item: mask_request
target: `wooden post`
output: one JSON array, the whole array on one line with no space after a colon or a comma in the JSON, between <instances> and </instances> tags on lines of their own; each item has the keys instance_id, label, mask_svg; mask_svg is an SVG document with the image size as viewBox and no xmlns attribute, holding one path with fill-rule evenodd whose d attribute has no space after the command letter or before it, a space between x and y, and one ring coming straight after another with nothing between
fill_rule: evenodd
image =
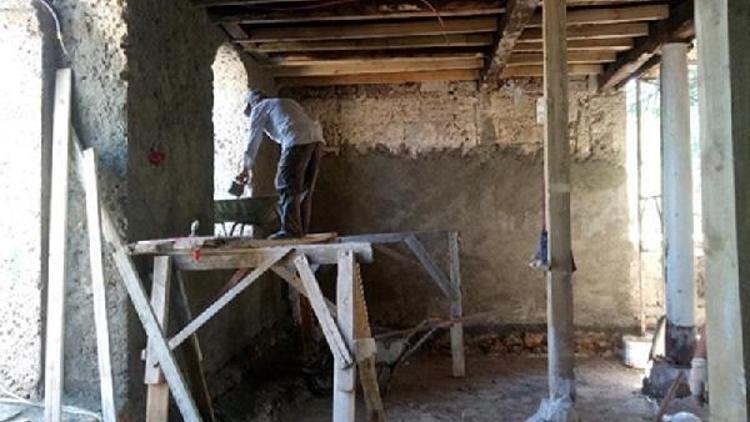
<instances>
[{"instance_id":1,"label":"wooden post","mask_svg":"<svg viewBox=\"0 0 750 422\"><path fill-rule=\"evenodd\" d=\"M107 317L106 284L104 277L102 250L102 238L97 175L96 158L93 149L90 148L83 152L83 163L84 171L83 184L85 189L87 222L89 238L89 250L96 335L102 411L103 422L116 422L116 412L113 388L113 376L111 362L109 327Z\"/></svg>"},{"instance_id":2,"label":"wooden post","mask_svg":"<svg viewBox=\"0 0 750 422\"><path fill-rule=\"evenodd\" d=\"M337 289L337 322L348 348L353 349L354 335L354 254L350 251L343 251L339 253L338 264ZM356 406L356 365L345 367L337 359L334 364L333 418L333 422L354 422Z\"/></svg>"},{"instance_id":3,"label":"wooden post","mask_svg":"<svg viewBox=\"0 0 750 422\"><path fill-rule=\"evenodd\" d=\"M455 297L450 299L450 315L451 319L459 319L463 317L462 298L460 270L459 243L459 237L457 232L448 232L449 262L450 281L456 294ZM450 330L453 376L458 377L465 377L465 365L464 334L463 323L457 322L452 325Z\"/></svg>"},{"instance_id":4,"label":"wooden post","mask_svg":"<svg viewBox=\"0 0 750 422\"><path fill-rule=\"evenodd\" d=\"M705 236L706 268L706 306L708 361L711 421L746 421L750 415L750 396L747 389L750 383L750 242L750 140L750 120L747 115L750 105L750 56L746 53L750 47L750 32L746 29L750 18L750 11L745 0L700 0L695 2L698 43L701 148L703 224Z\"/></svg>"},{"instance_id":5,"label":"wooden post","mask_svg":"<svg viewBox=\"0 0 750 422\"><path fill-rule=\"evenodd\" d=\"M575 395L574 364L574 345L571 234L570 201L571 192L570 175L570 160L568 124L568 102L566 2L562 0L546 0L543 7L544 75L544 92L546 101L545 144L546 223L549 234L549 256L550 268L547 274L548 324L548 354L550 398L555 399L567 396L573 399Z\"/></svg>"},{"instance_id":6,"label":"wooden post","mask_svg":"<svg viewBox=\"0 0 750 422\"><path fill-rule=\"evenodd\" d=\"M64 373L64 339L66 254L68 211L68 163L70 143L71 83L71 69L59 69L56 76L53 133L51 189L49 227L49 246L47 287L46 332L45 381L45 401L44 418L46 422L60 422L61 416Z\"/></svg>"},{"instance_id":7,"label":"wooden post","mask_svg":"<svg viewBox=\"0 0 750 422\"><path fill-rule=\"evenodd\" d=\"M154 339L149 339L144 381L148 385L147 398L147 405L146 422L164 422L168 421L169 397L169 388L165 381L162 373L158 366L158 362L152 350ZM154 258L153 279L151 293L151 306L163 332L166 332L169 315L169 300L171 277L171 259L166 256L158 256Z\"/></svg>"}]
</instances>

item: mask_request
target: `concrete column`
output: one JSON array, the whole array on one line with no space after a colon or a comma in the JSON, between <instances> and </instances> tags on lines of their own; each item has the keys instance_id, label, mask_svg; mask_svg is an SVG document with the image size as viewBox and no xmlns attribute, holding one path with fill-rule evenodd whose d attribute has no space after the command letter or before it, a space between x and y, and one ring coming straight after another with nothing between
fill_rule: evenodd
<instances>
[{"instance_id":1,"label":"concrete column","mask_svg":"<svg viewBox=\"0 0 750 422\"><path fill-rule=\"evenodd\" d=\"M747 114L750 108L750 56L746 53L750 47L750 10L747 0L701 0L695 2L699 65L699 91L701 124L702 186L703 222L705 237L707 291L706 295L708 362L711 420L716 422L748 420L748 401L747 386L750 382L750 119Z\"/></svg>"},{"instance_id":2,"label":"concrete column","mask_svg":"<svg viewBox=\"0 0 750 422\"><path fill-rule=\"evenodd\" d=\"M693 239L693 220L690 131L690 107L686 43L667 43L662 48L661 77L661 120L663 151L662 157L663 187L663 209L665 248L665 268L667 321L666 356L675 364L685 365L690 363L695 343L695 297Z\"/></svg>"}]
</instances>

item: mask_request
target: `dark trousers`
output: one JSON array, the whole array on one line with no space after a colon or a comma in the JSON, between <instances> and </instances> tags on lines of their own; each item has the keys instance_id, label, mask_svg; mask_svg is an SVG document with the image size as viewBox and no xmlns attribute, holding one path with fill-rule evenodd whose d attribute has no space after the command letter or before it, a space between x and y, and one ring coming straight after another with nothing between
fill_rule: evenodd
<instances>
[{"instance_id":1,"label":"dark trousers","mask_svg":"<svg viewBox=\"0 0 750 422\"><path fill-rule=\"evenodd\" d=\"M319 166L323 151L323 144L319 142L308 144L298 145L283 149L277 167L276 186L279 196L279 203L281 223L281 230L294 237L302 237L308 232L311 219L313 194L319 170Z\"/></svg>"}]
</instances>

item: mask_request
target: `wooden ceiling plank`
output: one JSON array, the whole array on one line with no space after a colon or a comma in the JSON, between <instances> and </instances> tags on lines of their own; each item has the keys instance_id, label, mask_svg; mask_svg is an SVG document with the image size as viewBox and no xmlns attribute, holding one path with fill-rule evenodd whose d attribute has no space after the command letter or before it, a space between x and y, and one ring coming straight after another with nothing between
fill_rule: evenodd
<instances>
[{"instance_id":1,"label":"wooden ceiling plank","mask_svg":"<svg viewBox=\"0 0 750 422\"><path fill-rule=\"evenodd\" d=\"M693 21L694 17L693 0L682 2L671 10L671 17L667 20L651 24L651 36L636 43L634 48L622 54L617 61L607 67L599 82L602 89L611 89L623 84L627 80L654 56L665 42L674 41L688 41L695 36Z\"/></svg>"},{"instance_id":2,"label":"wooden ceiling plank","mask_svg":"<svg viewBox=\"0 0 750 422\"><path fill-rule=\"evenodd\" d=\"M647 36L649 32L649 26L645 23L625 23L623 24L597 25L587 25L573 26L568 28L568 40L601 39ZM538 28L531 28L524 31L520 39L525 42L542 42L542 31Z\"/></svg>"},{"instance_id":3,"label":"wooden ceiling plank","mask_svg":"<svg viewBox=\"0 0 750 422\"><path fill-rule=\"evenodd\" d=\"M452 34L448 35L401 37L370 39L344 40L321 40L261 43L239 42L248 49L266 53L295 52L336 51L393 50L419 48L429 48L478 47L489 46L492 42L492 34Z\"/></svg>"},{"instance_id":4,"label":"wooden ceiling plank","mask_svg":"<svg viewBox=\"0 0 750 422\"><path fill-rule=\"evenodd\" d=\"M439 51L421 50L399 50L401 51L371 52L364 52L352 51L331 53L295 54L274 55L269 58L271 63L277 65L292 65L322 63L334 62L341 63L353 61L386 60L394 60L398 61L432 59L457 58L466 58L485 57L482 51L447 51L443 52Z\"/></svg>"},{"instance_id":5,"label":"wooden ceiling plank","mask_svg":"<svg viewBox=\"0 0 750 422\"><path fill-rule=\"evenodd\" d=\"M485 70L484 80L494 79L502 70L511 54L516 43L523 33L527 23L533 16L539 4L539 0L508 0L506 7L506 12L503 16L499 26L500 30L497 38L497 42L493 50L493 53Z\"/></svg>"},{"instance_id":6,"label":"wooden ceiling plank","mask_svg":"<svg viewBox=\"0 0 750 422\"><path fill-rule=\"evenodd\" d=\"M358 2L350 4L344 4L320 9L302 10L293 9L268 11L261 8L256 10L236 8L215 8L209 9L209 15L216 23L229 22L248 24L279 24L341 21L362 21L392 19L434 18L438 15L442 18L496 15L503 13L505 9L499 6L497 1L491 0L451 1L441 4L435 4L435 11L422 1L418 0L407 0L397 5L372 2Z\"/></svg>"},{"instance_id":7,"label":"wooden ceiling plank","mask_svg":"<svg viewBox=\"0 0 750 422\"><path fill-rule=\"evenodd\" d=\"M600 51L604 50L611 51L625 51L634 47L634 42L632 38L612 38L610 39L581 39L568 41L568 51L587 51L591 50ZM543 52L543 42L527 42L523 41L517 43L513 52Z\"/></svg>"},{"instance_id":8,"label":"wooden ceiling plank","mask_svg":"<svg viewBox=\"0 0 750 422\"><path fill-rule=\"evenodd\" d=\"M311 0L191 0L193 5L199 7L235 6L255 6L279 4L288 4L309 2Z\"/></svg>"},{"instance_id":9,"label":"wooden ceiling plank","mask_svg":"<svg viewBox=\"0 0 750 422\"><path fill-rule=\"evenodd\" d=\"M607 63L616 61L616 52L598 51L575 51L568 53L568 64L584 64ZM544 58L543 53L514 53L509 60L507 66L542 65L544 62Z\"/></svg>"},{"instance_id":10,"label":"wooden ceiling plank","mask_svg":"<svg viewBox=\"0 0 750 422\"><path fill-rule=\"evenodd\" d=\"M252 28L248 31L250 35L248 41L257 42L320 40L358 39L369 38L381 38L405 36L455 34L470 33L495 32L497 28L497 20L493 17L476 18L444 19L443 24L436 20L427 20L423 22L369 24L350 24L334 26L312 26L308 27L292 26L283 26L267 28Z\"/></svg>"},{"instance_id":11,"label":"wooden ceiling plank","mask_svg":"<svg viewBox=\"0 0 750 422\"><path fill-rule=\"evenodd\" d=\"M438 59L428 58L417 59L409 58L398 60L386 59L378 60L336 61L314 64L299 64L290 66L284 65L274 65L265 67L276 77L332 76L337 75L372 73L388 73L461 69L480 69L483 65L483 59L479 57L466 58L460 57L456 58L442 58Z\"/></svg>"},{"instance_id":12,"label":"wooden ceiling plank","mask_svg":"<svg viewBox=\"0 0 750 422\"><path fill-rule=\"evenodd\" d=\"M502 75L503 78L524 77L543 77L543 66L537 65L528 65L526 66L513 66L504 68ZM593 75L600 74L604 68L599 64L572 64L568 66L568 74L572 76L581 75Z\"/></svg>"},{"instance_id":13,"label":"wooden ceiling plank","mask_svg":"<svg viewBox=\"0 0 750 422\"><path fill-rule=\"evenodd\" d=\"M611 24L632 22L661 20L669 17L669 5L657 4L655 5L643 5L627 7L613 8L579 9L573 9L567 13L567 22L569 26L587 24ZM541 27L542 23L542 16L538 12L528 23L527 27Z\"/></svg>"},{"instance_id":14,"label":"wooden ceiling plank","mask_svg":"<svg viewBox=\"0 0 750 422\"><path fill-rule=\"evenodd\" d=\"M280 87L313 86L348 85L367 84L394 84L431 81L475 81L479 79L480 69L458 69L453 70L414 72L382 73L363 74L355 75L323 76L305 77L284 77L276 78L276 84Z\"/></svg>"}]
</instances>

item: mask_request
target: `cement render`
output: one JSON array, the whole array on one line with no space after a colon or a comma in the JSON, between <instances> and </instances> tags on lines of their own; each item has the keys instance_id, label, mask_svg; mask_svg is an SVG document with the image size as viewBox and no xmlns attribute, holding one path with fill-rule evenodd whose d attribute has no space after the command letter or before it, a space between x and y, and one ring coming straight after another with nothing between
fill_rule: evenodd
<instances>
[{"instance_id":1,"label":"cement render","mask_svg":"<svg viewBox=\"0 0 750 422\"><path fill-rule=\"evenodd\" d=\"M45 279L42 267L42 236L41 223L44 215L42 195L43 117L43 34L34 8L23 2L0 4L0 55L3 59L3 77L0 83L0 124L5 151L0 157L0 168L3 176L0 180L0 201L3 205L0 221L0 231L5 236L0 245L0 322L0 396L11 394L34 400L39 399L42 367L42 326L43 316L42 293Z\"/></svg>"},{"instance_id":2,"label":"cement render","mask_svg":"<svg viewBox=\"0 0 750 422\"><path fill-rule=\"evenodd\" d=\"M348 233L454 229L462 232L462 272L466 313L499 310L496 325L544 323L546 305L543 275L526 266L537 245L542 219L543 198L542 125L537 122L537 102L541 87L534 81L518 81L491 92L478 92L471 83L438 83L402 85L296 89L281 93L299 99L323 124L327 142L340 151L324 158L314 217L315 230ZM637 325L638 306L637 281L630 275L635 258L629 237L625 161L625 103L623 94L604 95L589 91L585 82L573 82L570 108L573 192L573 243L578 272L574 275L576 324L589 327L630 328ZM414 324L428 317L446 314L447 305L422 272L377 255L375 264L364 269L369 305L376 323L395 326ZM436 255L445 241L428 240Z\"/></svg>"}]
</instances>

